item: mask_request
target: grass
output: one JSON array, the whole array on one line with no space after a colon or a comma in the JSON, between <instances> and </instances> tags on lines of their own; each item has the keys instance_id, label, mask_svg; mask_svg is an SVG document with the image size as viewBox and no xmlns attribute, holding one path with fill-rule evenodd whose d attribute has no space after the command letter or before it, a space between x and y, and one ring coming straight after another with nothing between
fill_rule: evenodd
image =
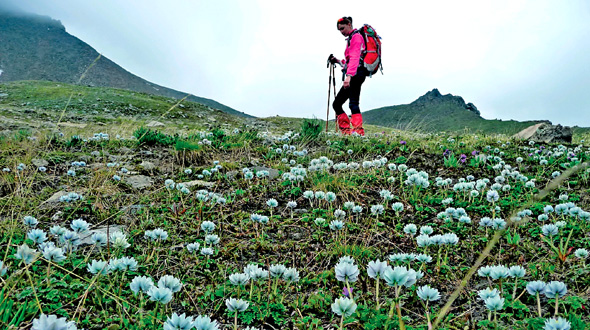
<instances>
[{"instance_id":1,"label":"grass","mask_svg":"<svg viewBox=\"0 0 590 330\"><path fill-rule=\"evenodd\" d=\"M8 273L1 277L4 313L0 318L3 326L25 327L42 314L61 316L87 329L101 329L106 327L159 329L172 314L206 315L231 328L236 321L241 326L307 329L342 325L347 328L427 329L424 307L416 295L417 288L427 284L441 292L441 300L429 303L431 323L443 328L505 328L524 329L541 324L555 312L555 300L542 298L542 319L537 316L535 297L526 294L526 282L534 280L563 281L569 292L558 301L558 316L565 317L573 324L586 324L590 321L582 306L587 305L588 269L572 254L560 260L539 236L541 224L536 219L546 205L561 204L560 195L567 194L567 200L586 210L590 203L589 174L585 169L568 175L567 155L557 153L577 146L545 146L547 165L541 167L539 156L528 156L530 145L501 136L425 134L389 132L364 138L344 137L323 133L312 140L303 138L302 131L273 135L248 129L195 131L177 137L173 147L156 142L171 136L152 129L154 144L131 138L133 130L121 132L121 138L113 138L114 125L102 127L110 139L93 139L89 131L71 129L80 139L43 132L21 132L0 140L0 167L12 170L0 174L0 252ZM28 267L14 256L21 245L39 248L28 236L30 229L22 223L25 216L38 218L38 227L47 233L54 224L69 229L74 219L84 219L94 227L121 225L130 247L117 249L115 240L105 247L81 246L60 262L49 262L40 255ZM366 266L370 260L387 260L394 253L426 253L433 257L432 264L402 263L425 274L416 284L402 290L399 297L383 278L380 287L381 308L376 309L374 280L367 277ZM477 298L477 291L489 285L487 279L475 275L452 297L459 281L480 268L475 260L487 246L490 254L481 256L481 265L523 265L527 275L517 283L515 300L513 280L503 283L505 303L495 318L488 319L484 303ZM470 167L472 149L498 157L535 182L535 188L526 188L524 182L506 175L511 190L500 192L499 211L494 211L482 192L476 199L452 188L462 177L490 178L486 191L503 170L493 158L477 167ZM359 270L359 279L351 283L358 310L343 319L331 312L330 305L341 295L344 284L336 279L334 268L341 256L352 256ZM134 295L128 284L137 276L149 276L156 282L165 275L174 276L183 286L166 305L149 300L148 294ZM230 274L239 273L251 262L266 270L272 264L282 264L297 271L296 281L270 279L254 283L236 287L228 279ZM456 233L459 243L443 249L418 247L415 238L403 231L406 225L431 226L435 234ZM568 247L589 249L588 223L575 217L551 215L547 223L566 222L561 238L572 232ZM96 276L86 270L92 260L113 260L124 256L134 258L138 268ZM430 174L428 188L414 188L404 183L411 174L387 168L390 162ZM347 209L342 231L328 229L336 211L348 200L364 208L358 217ZM213 185L204 192L197 185L184 192L164 188L166 179L179 183L200 180ZM278 179L268 179L254 173L250 179L242 169L254 164L279 171ZM483 217L500 217L509 223L506 232L480 228L479 223ZM69 203L46 203L50 196L60 191L81 193L85 199ZM470 225L438 216L449 207L462 208L471 219ZM305 190L336 192L336 201L309 201L302 195ZM226 310L225 302L229 297L249 301L249 307L236 315ZM395 197L378 217L370 212L372 205L385 205L380 193L385 188ZM129 178L139 175L149 176L154 184L140 190L132 189ZM444 149L469 156L467 161L445 166ZM219 243L213 245L200 228L205 221L213 221ZM536 200L540 191L551 184L555 170L570 176ZM210 256L188 251L187 244L196 242L213 250ZM532 215L517 224L508 221L522 208L532 209ZM143 234L158 228L167 233L166 239L150 239ZM300 180L288 178L298 163L307 170ZM587 144L576 152L580 162L589 161ZM46 172L39 172L32 159L47 159ZM359 164L359 170L331 168L338 163ZM254 213L268 216L268 223L254 223L250 217ZM452 186L437 186L435 176L452 179ZM280 203L271 213L265 202L272 197ZM146 160L155 164L157 170L147 170L138 165ZM392 299L403 301L402 308L392 314ZM404 210L395 212L390 208L393 202L402 202ZM295 213L285 207L288 201L298 202ZM327 165L329 170L313 170L314 163ZM86 161L86 166L72 166L72 161ZM327 220L323 225L314 223L319 216ZM446 302L454 307L450 315L444 306ZM520 243L514 243L514 234L519 233ZM67 176L67 170L75 170L76 176ZM441 204L445 198L452 198L451 204ZM499 289L501 283L492 280L492 286ZM387 157L384 165L374 161ZM389 260L391 267L403 265Z\"/></svg>"},{"instance_id":2,"label":"grass","mask_svg":"<svg viewBox=\"0 0 590 330\"><path fill-rule=\"evenodd\" d=\"M43 314L60 316L84 329L159 329L176 314L209 316L225 328L239 327L317 329L341 326L347 329L429 329L429 325L439 329L482 328L539 329L553 315L567 319L574 329L590 325L587 291L590 284L586 259L575 257L578 249L590 250L590 222L578 216L590 206L589 171L583 167L590 160L589 133L576 129L572 145L533 145L499 134L450 133L417 133L367 125L367 137L344 137L325 131L325 121L276 117L246 122L214 114L221 125L206 125L168 116L199 118L200 105L187 103L170 111L175 100L122 91L33 82L0 85L10 98L0 100L3 114L15 118L29 108L22 126L0 137L0 170L0 200L0 325L4 328L27 328ZM24 223L25 216L34 216L48 240L67 251L75 234L58 238L50 232L59 226L70 231L76 218L88 222L92 231L100 227L121 228L125 238L110 239L108 245L84 244L65 254L64 261L53 261L39 253L31 263L22 262L17 251L25 245L40 252L43 248L33 241L32 228ZM388 285L388 275L379 280L380 307L376 303L376 281L367 274L368 263L379 259L392 267L405 266L424 275L409 287ZM181 286L168 303L155 302L153 293L134 294L130 284L137 276L149 276L157 286L175 288L175 278ZM539 318L536 297L525 292L527 283L535 280L564 282L568 293L558 299L540 295L541 314ZM253 263L263 272L280 263L288 269L290 275L234 284L229 275L241 273ZM416 236L404 230L410 224L432 227L431 237L454 234L458 241L440 246L422 246ZM483 266L523 266L526 276L499 281L477 275ZM352 287L357 310L342 318L330 308L346 287ZM502 291L502 309L490 314L477 294L488 286ZM359 275L347 283L338 280L335 267L345 255L353 258ZM86 127L64 126L60 131L44 126L56 122L72 90L83 102L72 102L66 111L67 121ZM94 99L118 104L112 117L88 112ZM441 299L428 302L428 320L424 304L416 292L425 284L439 291ZM536 220L547 205L555 206L568 202L573 215L550 213L545 221ZM94 260L118 265L107 274L96 275L87 270ZM73 192L83 195L83 199L70 202L49 202L53 195ZM242 299L250 305L238 314L227 309L226 299ZM432 262L396 261L395 255L428 254ZM305 191L336 193L335 201L305 198ZM490 180L474 197L470 195L474 187L462 190L460 183ZM547 224L560 224L559 235L549 242L541 227ZM329 229L337 210L344 210L342 230ZM485 198L495 181L502 181L497 202ZM505 222L506 229L481 226L487 218L497 218L496 227ZM144 176L152 180L144 188L133 188L134 181ZM360 214L344 208L345 201L362 207ZM166 127L145 127L152 120L165 121ZM511 221L523 208L531 211L519 221ZM383 205L383 214L371 214L372 207ZM279 205L271 210L265 202L275 198ZM459 221L461 208L469 218L469 223ZM174 277L165 284L157 284L166 275ZM385 189L393 196L388 202L383 199ZM144 117L124 111L147 111ZM265 177L265 171L276 172L276 178ZM209 221L213 224L212 232L203 231ZM288 201L298 203L294 210L287 208ZM404 207L395 211L391 208L396 201ZM472 151L490 156L476 159ZM454 160L442 155L448 149ZM422 179L429 185L412 185Z\"/></svg>"}]
</instances>

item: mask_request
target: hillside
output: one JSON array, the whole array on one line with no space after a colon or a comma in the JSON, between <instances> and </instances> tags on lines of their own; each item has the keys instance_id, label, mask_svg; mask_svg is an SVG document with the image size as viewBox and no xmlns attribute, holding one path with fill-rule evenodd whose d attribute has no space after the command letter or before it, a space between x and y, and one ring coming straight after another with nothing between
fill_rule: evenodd
<instances>
[{"instance_id":1,"label":"hillside","mask_svg":"<svg viewBox=\"0 0 590 330\"><path fill-rule=\"evenodd\" d=\"M67 32L61 22L45 16L7 13L0 8L0 83L4 82L26 80L40 80L61 82L73 84L78 82L81 76L100 54L89 45ZM158 85L145 80L127 71L103 55L81 80L80 85L118 88L180 99L189 94ZM252 117L215 101L191 95L188 100L235 115L246 117Z\"/></svg>"},{"instance_id":2,"label":"hillside","mask_svg":"<svg viewBox=\"0 0 590 330\"><path fill-rule=\"evenodd\" d=\"M213 109L202 104L185 100L174 107L178 103L177 99L126 90L103 87L92 87L45 81L19 81L0 83L0 139L4 136L11 136L18 131L35 131L55 127L59 121L60 131L68 131L82 128L88 131L101 131L108 127L116 127L115 131L123 133L132 131L142 126L147 126L152 122L157 122L155 129L171 134L192 134L196 130L220 128L230 131L234 128L245 129L254 129L262 132L277 131L283 132L300 130L305 119L276 116L265 118L249 118L232 115L217 109ZM382 132L384 127L369 125L365 125L368 133ZM320 127L324 127L325 123L319 119ZM331 124L330 131L334 132L335 126Z\"/></svg>"},{"instance_id":3,"label":"hillside","mask_svg":"<svg viewBox=\"0 0 590 330\"><path fill-rule=\"evenodd\" d=\"M478 108L470 102L466 104L462 97L449 94L443 95L436 88L409 104L385 107L363 112L363 118L367 123L401 129L421 130L430 132L439 131L462 131L466 129L474 132L512 134L542 121L527 121L521 122L517 121L487 120L481 117Z\"/></svg>"},{"instance_id":4,"label":"hillside","mask_svg":"<svg viewBox=\"0 0 590 330\"><path fill-rule=\"evenodd\" d=\"M255 127L266 126L263 121L256 118L248 118L232 115L217 109L211 108L200 103L185 100L177 105L177 99L133 91L103 87L92 87L45 81L18 81L0 84L0 134L8 134L12 131L49 128L54 128L59 121L61 127L73 127L102 130L105 125L119 126L120 130L131 129L147 125L151 122L157 122L156 127L160 130L177 133L191 129L201 129L215 127L241 127L246 124Z\"/></svg>"}]
</instances>

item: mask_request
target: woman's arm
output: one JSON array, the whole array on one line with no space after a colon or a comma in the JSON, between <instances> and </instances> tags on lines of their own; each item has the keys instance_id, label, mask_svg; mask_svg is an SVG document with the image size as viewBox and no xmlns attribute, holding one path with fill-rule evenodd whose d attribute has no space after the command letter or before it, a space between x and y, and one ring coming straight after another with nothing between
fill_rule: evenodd
<instances>
[{"instance_id":1,"label":"woman's arm","mask_svg":"<svg viewBox=\"0 0 590 330\"><path fill-rule=\"evenodd\" d=\"M349 54L349 58L347 70L346 75L351 76L356 75L358 67L360 60L362 48L364 48L364 43L363 38L359 33L355 33L352 37L350 43L349 50L348 48Z\"/></svg>"}]
</instances>

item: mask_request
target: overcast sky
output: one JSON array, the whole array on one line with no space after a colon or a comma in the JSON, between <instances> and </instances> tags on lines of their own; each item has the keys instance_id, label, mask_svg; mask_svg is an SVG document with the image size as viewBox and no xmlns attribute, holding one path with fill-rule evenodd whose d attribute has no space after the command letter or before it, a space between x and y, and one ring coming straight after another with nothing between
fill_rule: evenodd
<instances>
[{"instance_id":1,"label":"overcast sky","mask_svg":"<svg viewBox=\"0 0 590 330\"><path fill-rule=\"evenodd\" d=\"M366 80L361 95L361 107L363 111L385 106L409 103L435 87L445 94L459 95L476 105L484 118L510 120L549 119L555 124L590 126L590 0L549 1L545 0L387 1L354 1L200 0L0 0L30 12L46 15L61 20L69 33L79 38L127 70L154 83L215 100L238 110L256 116L326 117L328 83L327 56L331 53L342 59L346 42L336 28L336 20L343 16L352 16L356 27L369 22L382 37L384 74Z\"/></svg>"}]
</instances>

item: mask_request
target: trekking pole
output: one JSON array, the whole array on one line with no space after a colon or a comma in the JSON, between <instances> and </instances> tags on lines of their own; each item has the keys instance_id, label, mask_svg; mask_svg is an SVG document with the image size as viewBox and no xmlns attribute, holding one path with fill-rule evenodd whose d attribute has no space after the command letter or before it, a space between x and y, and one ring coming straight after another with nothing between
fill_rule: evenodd
<instances>
[{"instance_id":1,"label":"trekking pole","mask_svg":"<svg viewBox=\"0 0 590 330\"><path fill-rule=\"evenodd\" d=\"M328 61L328 66L330 70L328 83L329 87L328 94L327 113L326 125L325 129L326 133L328 132L328 128L329 114L330 103L331 89L332 85L331 83L333 79L334 66L332 65L331 64L329 60Z\"/></svg>"},{"instance_id":2,"label":"trekking pole","mask_svg":"<svg viewBox=\"0 0 590 330\"><path fill-rule=\"evenodd\" d=\"M335 72L336 64L333 64L332 71L332 76L334 99L336 99L336 87ZM338 125L336 119L335 122L335 131L338 132Z\"/></svg>"}]
</instances>

